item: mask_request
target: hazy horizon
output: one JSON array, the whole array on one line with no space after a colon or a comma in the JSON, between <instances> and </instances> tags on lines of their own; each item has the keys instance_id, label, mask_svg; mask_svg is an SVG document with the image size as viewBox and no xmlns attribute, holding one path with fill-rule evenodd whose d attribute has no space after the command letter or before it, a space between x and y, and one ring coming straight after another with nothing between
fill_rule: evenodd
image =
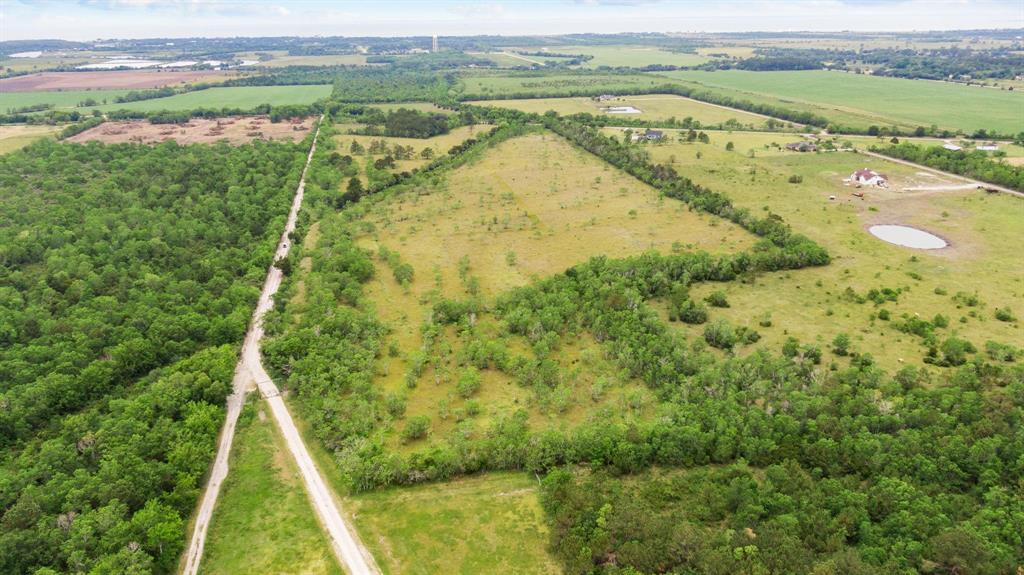
<instances>
[{"instance_id":1,"label":"hazy horizon","mask_svg":"<svg viewBox=\"0 0 1024 575\"><path fill-rule=\"evenodd\" d=\"M565 0L553 2L510 0L491 2L440 1L427 3L398 0L383 2L352 1L338 2L307 0L292 2L265 0L242 2L231 0L82 0L77 2L4 0L0 4L0 41L55 39L82 41L113 39L266 36L400 36L551 35L581 33L663 32L668 33L788 32L896 32L979 29L1011 29L1024 27L1024 3L1013 0L791 0L783 3L760 0L729 0L725 2L636 0Z\"/></svg>"}]
</instances>

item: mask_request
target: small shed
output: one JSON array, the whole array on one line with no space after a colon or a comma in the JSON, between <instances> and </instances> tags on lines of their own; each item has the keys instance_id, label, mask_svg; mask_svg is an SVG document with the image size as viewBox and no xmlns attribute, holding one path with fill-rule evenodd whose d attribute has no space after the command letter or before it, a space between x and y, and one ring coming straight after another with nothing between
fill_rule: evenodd
<instances>
[{"instance_id":1,"label":"small shed","mask_svg":"<svg viewBox=\"0 0 1024 575\"><path fill-rule=\"evenodd\" d=\"M954 151L961 151L962 147L958 145L950 143L945 143L942 147L947 150Z\"/></svg>"}]
</instances>

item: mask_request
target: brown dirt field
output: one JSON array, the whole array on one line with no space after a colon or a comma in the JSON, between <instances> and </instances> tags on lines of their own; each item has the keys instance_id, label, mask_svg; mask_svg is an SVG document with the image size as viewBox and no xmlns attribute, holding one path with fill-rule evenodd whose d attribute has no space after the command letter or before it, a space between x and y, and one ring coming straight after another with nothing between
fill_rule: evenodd
<instances>
[{"instance_id":1,"label":"brown dirt field","mask_svg":"<svg viewBox=\"0 0 1024 575\"><path fill-rule=\"evenodd\" d=\"M144 120L118 121L106 122L96 127L76 135L66 140L72 142L100 141L106 143L135 143L152 144L173 140L181 144L206 143L213 143L224 140L232 144L246 143L254 139L264 139L298 141L307 136L315 121L313 117L306 118L296 124L286 121L272 124L267 116L250 116L246 117L230 117L215 119L193 119L185 125L159 124L152 124Z\"/></svg>"},{"instance_id":2,"label":"brown dirt field","mask_svg":"<svg viewBox=\"0 0 1024 575\"><path fill-rule=\"evenodd\" d=\"M17 92L40 91L96 89L148 89L190 83L201 80L208 81L221 81L235 75L235 72L210 70L200 71L122 70L116 71L73 72L47 72L0 79L0 92Z\"/></svg>"}]
</instances>

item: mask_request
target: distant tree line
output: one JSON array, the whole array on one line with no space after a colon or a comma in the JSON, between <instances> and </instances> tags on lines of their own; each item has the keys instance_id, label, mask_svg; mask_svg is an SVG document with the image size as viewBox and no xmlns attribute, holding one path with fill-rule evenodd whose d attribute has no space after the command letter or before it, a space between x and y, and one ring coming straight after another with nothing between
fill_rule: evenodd
<instances>
[{"instance_id":1,"label":"distant tree line","mask_svg":"<svg viewBox=\"0 0 1024 575\"><path fill-rule=\"evenodd\" d=\"M1024 192L1024 167L1012 165L994 158L987 152L978 150L948 150L940 146L922 146L904 142L887 146L871 146L871 151L892 157L917 163L941 170Z\"/></svg>"}]
</instances>

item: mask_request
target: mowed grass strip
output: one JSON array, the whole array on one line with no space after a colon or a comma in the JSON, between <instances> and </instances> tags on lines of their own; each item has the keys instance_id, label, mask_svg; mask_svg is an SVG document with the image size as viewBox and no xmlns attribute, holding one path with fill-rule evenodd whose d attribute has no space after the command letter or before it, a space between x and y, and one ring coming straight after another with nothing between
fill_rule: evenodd
<instances>
[{"instance_id":1,"label":"mowed grass strip","mask_svg":"<svg viewBox=\"0 0 1024 575\"><path fill-rule=\"evenodd\" d=\"M546 553L548 538L543 512L539 504L536 479L520 473L492 473L442 483L384 490L351 497L347 501L362 539L372 552L383 572L387 574L413 575L502 573L524 575L561 574L560 566Z\"/></svg>"},{"instance_id":2,"label":"mowed grass strip","mask_svg":"<svg viewBox=\"0 0 1024 575\"><path fill-rule=\"evenodd\" d=\"M473 101L468 103L476 105L510 108L530 113L542 114L550 110L565 115L588 113L598 116L603 115L631 120L648 120L657 121L672 118L680 120L690 117L704 124L719 124L732 119L745 126L762 127L766 121L764 117L739 110L725 108L670 94L650 94L652 95L620 96L609 100L601 101L588 97L548 98ZM624 114L620 116L605 113L604 108L613 107L632 106L642 111L638 114Z\"/></svg>"},{"instance_id":3,"label":"mowed grass strip","mask_svg":"<svg viewBox=\"0 0 1024 575\"><path fill-rule=\"evenodd\" d=\"M815 112L841 124L857 127L896 125L903 128L935 125L940 128L970 132L983 129L1003 134L1014 134L1024 129L1024 95L1016 92L951 83L862 75L834 71L803 71L755 72L734 70L712 72L687 70L661 73L664 77L691 82L732 97L774 104L778 106Z\"/></svg>"},{"instance_id":4,"label":"mowed grass strip","mask_svg":"<svg viewBox=\"0 0 1024 575\"><path fill-rule=\"evenodd\" d=\"M269 415L264 413L260 404L252 402L245 407L239 422L230 461L230 472L224 484L212 519L200 572L204 575L236 575L244 573L262 573L308 575L342 575L307 498L299 473Z\"/></svg>"},{"instance_id":5,"label":"mowed grass strip","mask_svg":"<svg viewBox=\"0 0 1024 575\"><path fill-rule=\"evenodd\" d=\"M735 326L746 325L760 332L762 340L742 350L743 354L762 345L777 353L789 335L826 349L825 363L841 360L827 352L834 337L843 332L853 337L855 351L871 353L889 373L907 365L923 366L925 349L919 337L898 331L893 325L903 314L928 320L941 313L949 318L949 327L937 330L940 341L954 335L971 341L983 353L986 340L1018 345L1022 338L1019 324L994 319L995 308L1010 307L1019 318L1024 310L1024 263L1018 252L1022 199L1013 196L958 189L962 181L879 159L848 152L801 153L778 150L771 145L796 141L788 134L710 132L711 144L669 142L646 147L657 161L670 162L681 173L711 188L728 193L736 205L759 213L766 207L783 218L797 231L826 247L834 258L829 266L762 275L750 282L696 285L692 292L698 299L718 290L726 292L731 308L710 308L711 319L725 318ZM939 250L917 250L888 244L867 233L870 224L907 224L938 235L950 242L950 247ZM889 175L889 189L847 187L842 180L863 166ZM848 287L860 294L885 287L904 290L896 302L855 304L843 295ZM977 294L982 305L970 307L952 300L956 293ZM673 323L693 338L702 338L704 327ZM891 313L890 322L876 318L881 308ZM758 325L768 315L771 327ZM798 176L802 181L790 184L789 177ZM863 191L864 199L852 195ZM725 150L731 141L735 150Z\"/></svg>"}]
</instances>

